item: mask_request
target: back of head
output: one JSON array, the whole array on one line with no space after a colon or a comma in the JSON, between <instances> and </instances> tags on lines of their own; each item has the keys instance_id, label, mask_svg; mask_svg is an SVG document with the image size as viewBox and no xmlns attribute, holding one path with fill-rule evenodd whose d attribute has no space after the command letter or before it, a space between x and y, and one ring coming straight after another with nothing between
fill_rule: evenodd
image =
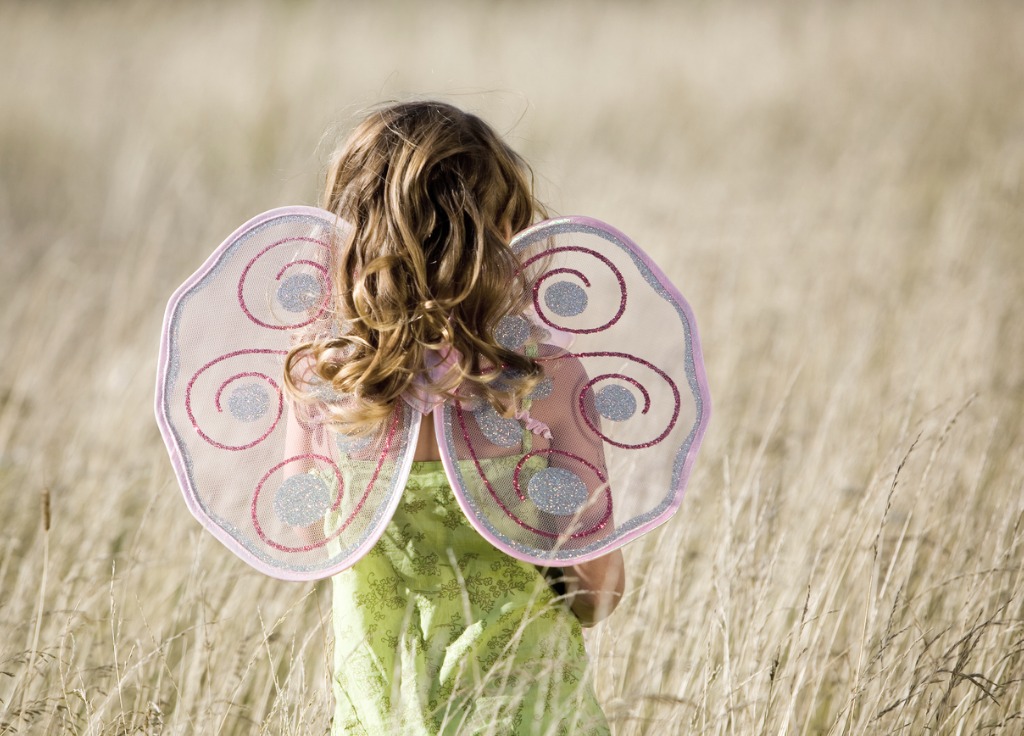
<instances>
[{"instance_id":1,"label":"back of head","mask_svg":"<svg viewBox=\"0 0 1024 736\"><path fill-rule=\"evenodd\" d=\"M482 119L441 102L409 102L380 108L364 119L332 159L322 206L353 226L346 242L338 243L332 270L335 324L330 338L315 338L294 348L289 357L289 376L297 360L306 358L314 374L353 399L339 409L337 420L350 429L365 429L386 416L417 376L423 376L429 350L447 351L458 360L454 370L432 390L447 394L459 388L480 394L497 407L508 411L520 395L531 388L540 372L535 361L499 346L493 333L502 316L520 310L528 298L518 259L508 246L509 235L530 225L541 209L532 196L530 169ZM491 386L503 368L506 372L500 392Z\"/></svg>"}]
</instances>

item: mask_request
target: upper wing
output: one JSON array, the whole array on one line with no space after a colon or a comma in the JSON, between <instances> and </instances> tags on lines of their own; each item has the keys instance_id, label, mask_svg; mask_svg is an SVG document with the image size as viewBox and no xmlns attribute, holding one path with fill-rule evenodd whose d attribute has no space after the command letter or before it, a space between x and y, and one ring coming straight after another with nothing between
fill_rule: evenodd
<instances>
[{"instance_id":1,"label":"upper wing","mask_svg":"<svg viewBox=\"0 0 1024 736\"><path fill-rule=\"evenodd\" d=\"M332 249L345 228L330 212L306 207L288 207L269 211L249 221L232 234L172 296L165 315L157 382L156 415L189 509L218 539L249 564L268 575L293 580L323 578L351 565L376 542L393 514L411 464L420 415L401 402L376 434L353 440L336 433L327 422L329 403L345 399L325 390L310 404L293 402L283 389L283 360L298 335L331 328L329 263Z\"/></svg>"},{"instance_id":2,"label":"upper wing","mask_svg":"<svg viewBox=\"0 0 1024 736\"><path fill-rule=\"evenodd\" d=\"M709 418L710 402L695 320L685 299L644 252L616 229L590 218L570 217L543 222L516 236L512 243L532 284L532 307L522 314L506 317L495 335L508 348L536 354L546 374L518 420L499 417L490 407L468 400L450 402L434 417L446 467L459 501L473 525L499 548L520 559L553 566L576 564L605 554L667 520L676 510Z\"/></svg>"}]
</instances>

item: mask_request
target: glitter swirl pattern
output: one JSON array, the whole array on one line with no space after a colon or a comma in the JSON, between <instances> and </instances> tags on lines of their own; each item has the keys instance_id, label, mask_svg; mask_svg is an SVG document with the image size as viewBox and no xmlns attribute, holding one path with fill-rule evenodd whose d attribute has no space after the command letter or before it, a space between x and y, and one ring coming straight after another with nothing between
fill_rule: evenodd
<instances>
[{"instance_id":1,"label":"glitter swirl pattern","mask_svg":"<svg viewBox=\"0 0 1024 736\"><path fill-rule=\"evenodd\" d=\"M540 470L527 482L527 495L544 512L559 516L571 516L586 502L588 495L587 486L577 474L563 468L552 467Z\"/></svg>"},{"instance_id":2,"label":"glitter swirl pattern","mask_svg":"<svg viewBox=\"0 0 1024 736\"><path fill-rule=\"evenodd\" d=\"M677 509L707 422L710 405L696 328L688 306L657 265L614 228L583 218L561 218L529 229L511 240L530 281L525 304L495 324L492 338L507 350L535 356L546 373L523 401L522 420L503 417L486 403L450 401L436 417L443 458L458 501L480 533L511 555L543 565L594 559L665 521ZM288 579L315 579L347 567L373 547L399 500L421 417L405 404L370 434L345 436L329 425L330 411L348 399L328 386L309 386L312 401L285 405L281 364L296 335L325 334L338 327L329 313L331 249L350 228L332 213L305 207L261 215L238 229L176 293L168 307L158 383L158 421L191 511L238 555L264 572ZM548 435L531 429L530 420L549 429ZM514 376L506 375L491 384L498 388ZM345 462L359 463L357 476Z\"/></svg>"},{"instance_id":3,"label":"glitter swirl pattern","mask_svg":"<svg viewBox=\"0 0 1024 736\"><path fill-rule=\"evenodd\" d=\"M617 422L628 420L636 413L637 407L636 399L630 391L619 385L608 385L598 391L595 397L595 408L606 419Z\"/></svg>"},{"instance_id":4,"label":"glitter swirl pattern","mask_svg":"<svg viewBox=\"0 0 1024 736\"><path fill-rule=\"evenodd\" d=\"M544 377L535 387L528 396L529 399L534 400L541 400L549 397L555 388L553 382L550 378Z\"/></svg>"},{"instance_id":5,"label":"glitter swirl pattern","mask_svg":"<svg viewBox=\"0 0 1024 736\"><path fill-rule=\"evenodd\" d=\"M482 433L487 440L496 446L510 448L520 444L522 436L522 427L516 419L501 417L493 407L486 403L472 413Z\"/></svg>"},{"instance_id":6,"label":"glitter swirl pattern","mask_svg":"<svg viewBox=\"0 0 1024 736\"><path fill-rule=\"evenodd\" d=\"M590 528L562 534L546 531L528 523L513 511L497 492L483 466L470 437L461 402L455 401L454 406L454 415L460 431L462 440L478 477L488 492L490 497L507 517L520 527L540 537L552 540L567 539L574 540L592 536L603 530L612 517L613 505L612 497L605 473L587 460L571 452L551 448L544 450L536 450L525 453L515 467L512 479L513 488L520 501L529 502L528 497L522 488L522 476L527 463L531 458L557 456L573 461L590 470L604 488L603 494L606 505L604 513ZM445 417L449 416L450 409L445 409Z\"/></svg>"},{"instance_id":7,"label":"glitter swirl pattern","mask_svg":"<svg viewBox=\"0 0 1024 736\"><path fill-rule=\"evenodd\" d=\"M229 396L227 402L229 412L238 420L244 422L250 422L255 421L267 413L270 405L270 398L265 388L254 382L237 387Z\"/></svg>"},{"instance_id":8,"label":"glitter swirl pattern","mask_svg":"<svg viewBox=\"0 0 1024 736\"><path fill-rule=\"evenodd\" d=\"M525 270L539 261L550 258L558 254L579 254L573 259L578 266L590 259L608 269L618 285L618 305L614 314L604 323L591 327L575 327L559 323L548 316L547 310L541 306L540 294L547 280L560 275L571 276L589 288L592 282L579 267L560 267L546 270L535 279L532 286L534 308L538 318L550 327L564 332L576 334L592 334L604 331L617 324L625 312L627 304L627 288L625 278L622 273L608 257L594 249L580 246L563 246L549 249L524 261L521 270ZM577 317L588 309L589 301L583 288L571 281L559 280L546 289L544 301L546 307L558 317ZM548 294L554 290L549 300Z\"/></svg>"},{"instance_id":9,"label":"glitter swirl pattern","mask_svg":"<svg viewBox=\"0 0 1024 736\"><path fill-rule=\"evenodd\" d=\"M283 413L284 399L281 387L269 374L258 371L248 371L234 374L219 384L213 396L214 408L218 414L224 413L221 398L225 389L234 382L243 378L259 378L274 391L276 398L276 414L262 433L248 442L234 443L217 439L203 428L196 416L193 405L193 393L197 385L207 385L203 379L206 373L215 369L221 370L221 364L229 360L241 358L250 363L256 355L266 357L274 355L283 356L288 351L278 350L250 349L235 351L222 355L207 363L194 373L186 387L184 402L187 415L195 431L209 444L219 449L237 451L248 449L262 442L274 431ZM253 395L251 390L236 408L241 415L236 414L229 400L229 412L243 423L254 424L271 412L265 411L258 415L254 413L255 406L250 401ZM268 396L267 403L272 406L274 402ZM219 433L223 434L226 430L220 429Z\"/></svg>"},{"instance_id":10,"label":"glitter swirl pattern","mask_svg":"<svg viewBox=\"0 0 1024 736\"><path fill-rule=\"evenodd\" d=\"M544 294L544 302L547 307L556 314L563 317L571 317L579 315L587 308L588 300L587 294L581 286L569 281L558 281L548 287Z\"/></svg>"},{"instance_id":11,"label":"glitter swirl pattern","mask_svg":"<svg viewBox=\"0 0 1024 736\"><path fill-rule=\"evenodd\" d=\"M633 377L619 373L600 374L591 379L584 385L577 398L578 410L583 421L595 435L599 436L606 444L629 450L638 450L652 447L662 442L673 431L680 414L682 403L680 391L674 380L665 371L644 359L631 354L617 351L591 351L575 353L575 357L580 359L595 358L616 358L631 362L654 373L664 382L671 393L673 404L670 418L661 432L651 439L640 442L623 442L615 439L604 432L592 421L586 408L588 394L597 383L611 379L625 381L638 389L644 398L644 405L640 412L647 415L651 406L650 392L642 383Z\"/></svg>"},{"instance_id":12,"label":"glitter swirl pattern","mask_svg":"<svg viewBox=\"0 0 1024 736\"><path fill-rule=\"evenodd\" d=\"M376 488L385 465L396 441L401 442L399 430L402 424L403 411L399 410L394 413L379 459L363 493L345 520L330 534L321 540L300 545L287 545L273 539L267 535L259 518L260 497L267 482L279 471L296 462L314 463L320 468L320 472L331 472L337 485L337 494L328 510L337 511L340 507L345 491L344 479L337 464L329 457L311 453L291 457L271 467L258 482L252 496L250 507L250 517L253 528L263 542L279 552L292 553L308 552L325 546L338 537L357 519L361 517L364 506ZM398 447L399 452L405 451L407 447ZM385 478L384 483L394 479Z\"/></svg>"},{"instance_id":13,"label":"glitter swirl pattern","mask_svg":"<svg viewBox=\"0 0 1024 736\"><path fill-rule=\"evenodd\" d=\"M248 277L257 263L274 249L286 246L294 247L296 243L309 243L322 249L325 259L330 247L327 242L311 237L294 236L277 240L264 248L251 259L242 270L237 285L236 295L239 306L250 321L263 328L275 330L292 330L310 325L325 313L330 299L329 275L326 266L319 261L308 259L297 259L284 264L276 273L275 280L283 283L278 287L277 301L288 312L296 312L308 315L307 319L291 324L269 322L256 316L246 299L246 285ZM310 307L301 306L307 299L310 293L307 278L317 282L316 290L321 294L319 302ZM318 276L305 272L285 277L287 270L303 267L314 269Z\"/></svg>"},{"instance_id":14,"label":"glitter swirl pattern","mask_svg":"<svg viewBox=\"0 0 1024 736\"><path fill-rule=\"evenodd\" d=\"M309 473L303 473L286 478L275 494L273 502L274 511L283 522L291 526L302 527L311 525L318 521L322 520L331 507L330 493L323 480Z\"/></svg>"},{"instance_id":15,"label":"glitter swirl pattern","mask_svg":"<svg viewBox=\"0 0 1024 736\"><path fill-rule=\"evenodd\" d=\"M320 280L308 273L301 273L288 276L283 280L277 292L277 300L286 311L293 313L304 313L318 306L323 300L323 289Z\"/></svg>"},{"instance_id":16,"label":"glitter swirl pattern","mask_svg":"<svg viewBox=\"0 0 1024 736\"><path fill-rule=\"evenodd\" d=\"M467 431L459 404L444 413L446 451L457 463L455 474L469 473L464 464L472 462L477 477L467 475L460 500L483 534L509 553L538 563L595 558L665 521L677 507L707 420L707 390L692 315L684 299L656 265L626 237L609 226L587 218L562 218L537 225L512 239L511 248L520 256L532 290L532 339L543 346L538 360L554 380L537 387L528 398L540 401L530 411L552 427L550 442L525 453L523 462L546 456L552 463L545 472L533 465L517 467L510 490L506 476L488 470L493 449L480 448L480 437ZM612 520L613 496L621 511ZM560 411L567 420L551 423ZM568 393L571 412L563 409Z\"/></svg>"},{"instance_id":17,"label":"glitter swirl pattern","mask_svg":"<svg viewBox=\"0 0 1024 736\"><path fill-rule=\"evenodd\" d=\"M511 351L515 351L521 348L530 337L530 325L528 320L520 315L506 315L500 319L494 334L497 341L501 346Z\"/></svg>"}]
</instances>

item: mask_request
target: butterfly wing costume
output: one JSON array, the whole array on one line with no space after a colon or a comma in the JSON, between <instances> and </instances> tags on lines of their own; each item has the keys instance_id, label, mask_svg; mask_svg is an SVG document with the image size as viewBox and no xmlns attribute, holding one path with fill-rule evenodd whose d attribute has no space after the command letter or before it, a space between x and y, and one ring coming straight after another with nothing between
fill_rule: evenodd
<instances>
[{"instance_id":1,"label":"butterfly wing costume","mask_svg":"<svg viewBox=\"0 0 1024 736\"><path fill-rule=\"evenodd\" d=\"M677 509L709 418L710 402L696 325L689 305L653 261L623 233L591 218L567 217L542 222L515 236L511 243L529 285L530 303L522 312L504 317L493 334L502 347L536 358L545 374L513 417L503 417L487 403L469 395L445 399L412 389L374 431L354 437L341 434L329 421L331 404L346 401L327 384L310 383L313 401L294 400L283 386L284 359L298 337L332 331L331 250L344 240L347 225L330 212L308 207L285 207L259 215L237 229L171 297L164 319L156 392L157 419L188 507L207 529L244 560L265 574L294 581L325 578L351 566L376 543L393 515L408 478L421 422L433 421L445 472L464 514L485 539L515 558L546 566L568 566L604 555L666 521ZM436 375L446 371L446 356L437 354L424 371Z\"/></svg>"}]
</instances>

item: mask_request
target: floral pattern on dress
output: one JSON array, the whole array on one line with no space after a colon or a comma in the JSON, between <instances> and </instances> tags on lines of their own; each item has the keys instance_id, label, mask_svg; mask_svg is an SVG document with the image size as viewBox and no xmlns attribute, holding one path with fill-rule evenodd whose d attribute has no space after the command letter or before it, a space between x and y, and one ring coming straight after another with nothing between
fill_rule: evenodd
<instances>
[{"instance_id":1,"label":"floral pattern on dress","mask_svg":"<svg viewBox=\"0 0 1024 736\"><path fill-rule=\"evenodd\" d=\"M333 734L497 735L540 734L598 736L610 733L591 686L580 624L573 614L560 602L536 567L510 557L493 547L471 527L455 500L439 463L415 463L402 499L381 541L360 561L334 578L335 663L333 684L336 703Z\"/></svg>"}]
</instances>

